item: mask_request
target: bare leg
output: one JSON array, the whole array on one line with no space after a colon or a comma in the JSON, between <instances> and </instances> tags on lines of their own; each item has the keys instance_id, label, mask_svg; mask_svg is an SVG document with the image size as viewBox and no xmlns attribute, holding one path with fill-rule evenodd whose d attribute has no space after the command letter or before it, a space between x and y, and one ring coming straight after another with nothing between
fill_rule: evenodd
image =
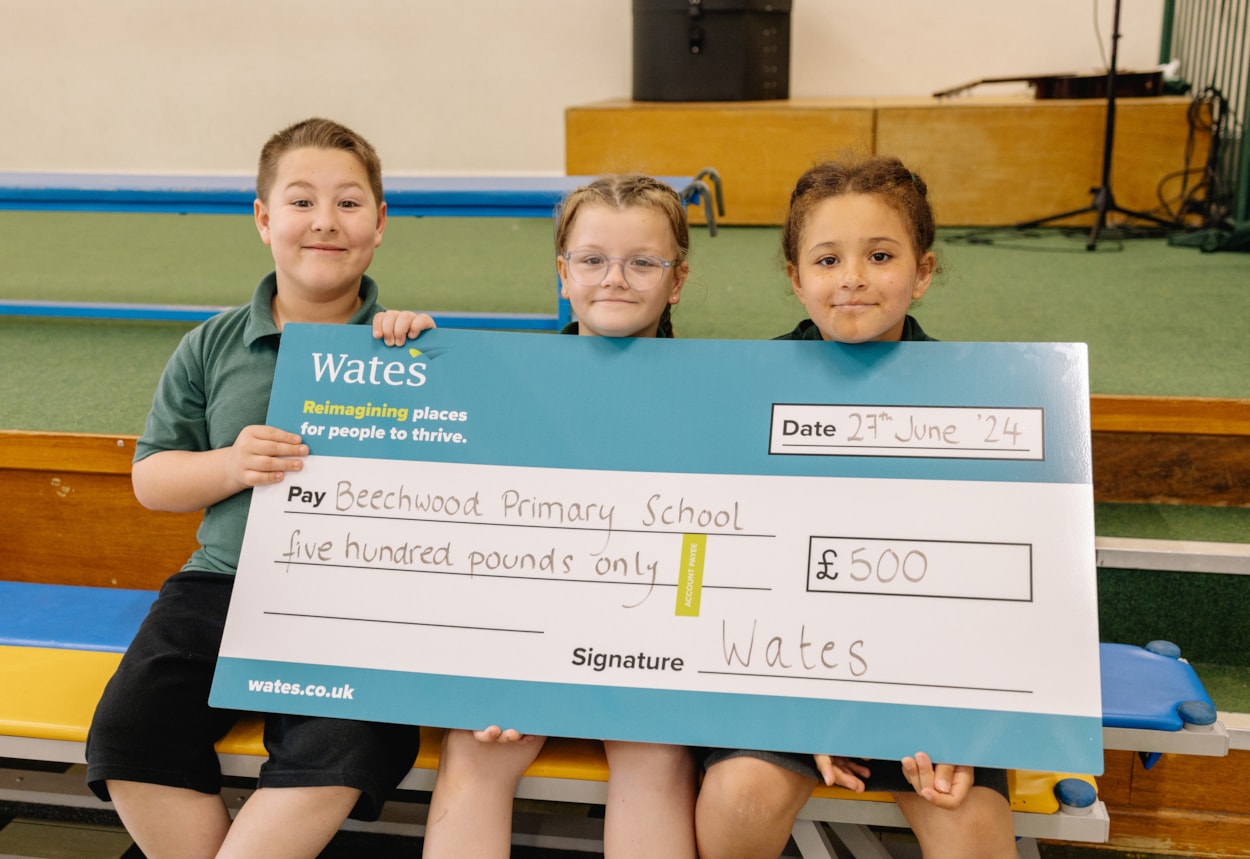
<instances>
[{"instance_id":1,"label":"bare leg","mask_svg":"<svg viewBox=\"0 0 1250 859\"><path fill-rule=\"evenodd\" d=\"M894 797L916 836L925 859L1017 859L1014 825L1009 804L1003 796L993 789L973 786L959 808L951 810L939 808L914 792L895 793Z\"/></svg>"},{"instance_id":2,"label":"bare leg","mask_svg":"<svg viewBox=\"0 0 1250 859\"><path fill-rule=\"evenodd\" d=\"M151 859L174 857L178 859L212 859L217 853L231 825L230 816L221 797L188 789L128 781L109 780L107 784L112 801L128 832L144 854Z\"/></svg>"},{"instance_id":3,"label":"bare leg","mask_svg":"<svg viewBox=\"0 0 1250 859\"><path fill-rule=\"evenodd\" d=\"M481 742L470 731L452 730L445 737L429 813L423 851L424 859L460 859L467 856L476 859L508 859L511 850L512 804L519 779L541 750L545 738L532 736L516 742Z\"/></svg>"},{"instance_id":4,"label":"bare leg","mask_svg":"<svg viewBox=\"0 0 1250 859\"><path fill-rule=\"evenodd\" d=\"M608 796L605 814L605 856L609 859L661 859L666 856L678 859L695 859L694 813L695 793L695 769L691 752L686 747L669 745L604 741L609 769Z\"/></svg>"},{"instance_id":5,"label":"bare leg","mask_svg":"<svg viewBox=\"0 0 1250 859\"><path fill-rule=\"evenodd\" d=\"M218 854L219 858L264 856L268 859L314 859L335 835L362 794L359 789L345 786L318 786L320 787L260 788L252 794L239 812Z\"/></svg>"},{"instance_id":6,"label":"bare leg","mask_svg":"<svg viewBox=\"0 0 1250 859\"><path fill-rule=\"evenodd\" d=\"M696 827L699 855L705 859L776 859L785 848L797 815L818 783L816 779L801 775L778 765L749 756L724 759L708 769L696 804Z\"/></svg>"}]
</instances>

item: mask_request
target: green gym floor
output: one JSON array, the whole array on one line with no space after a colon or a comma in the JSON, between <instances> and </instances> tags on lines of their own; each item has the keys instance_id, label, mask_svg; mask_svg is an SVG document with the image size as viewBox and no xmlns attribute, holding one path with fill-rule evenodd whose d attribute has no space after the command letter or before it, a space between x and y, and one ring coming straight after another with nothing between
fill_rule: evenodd
<instances>
[{"instance_id":1,"label":"green gym floor","mask_svg":"<svg viewBox=\"0 0 1250 859\"><path fill-rule=\"evenodd\" d=\"M1052 230L1030 233L942 230L936 249L943 271L915 312L929 332L943 340L1072 341L1089 343L1092 393L1222 397L1250 397L1250 344L1244 329L1250 316L1250 254L1204 253L1157 239L1122 240L1109 233L1092 253L1084 249L1085 237ZM249 218L239 216L10 212L0 212L6 257L0 272L0 293L4 298L215 305L242 304L272 263ZM0 379L1 427L138 433L164 360L188 325L180 323L109 323L0 317L0 359L8 370ZM392 219L370 272L378 280L387 306L436 311L555 312L552 224L544 219ZM783 276L777 228L722 228L714 239L700 226L693 229L692 275L675 315L678 337L760 339L787 332L803 314Z\"/></svg>"},{"instance_id":2,"label":"green gym floor","mask_svg":"<svg viewBox=\"0 0 1250 859\"><path fill-rule=\"evenodd\" d=\"M1250 398L1250 254L1205 253L1156 238L1127 238L1108 230L1090 253L1083 232L943 229L936 248L942 272L915 313L929 333L943 340L1086 342L1093 394ZM272 263L249 218L234 216L15 212L0 212L6 259L0 269L0 298L228 305L243 303ZM161 368L189 323L0 318L0 429L139 434ZM546 220L393 218L371 269L387 306L432 311L555 312L552 224ZM1108 570L1099 573L1101 640L1140 643L1162 636L1182 645L1222 711L1250 712L1250 576ZM692 275L675 315L677 335L698 338L768 338L789 330L803 314L784 278L777 228L722 228L714 239L700 226L693 229ZM1102 536L1250 543L1250 509L1098 504L1095 530ZM66 825L22 818L23 809L0 804L0 856L139 858L139 852L107 814ZM375 839L344 833L324 856L419 856L417 839ZM1104 850L1042 846L1047 859L1108 856ZM517 849L517 857L594 855ZM890 849L908 856L905 838Z\"/></svg>"},{"instance_id":3,"label":"green gym floor","mask_svg":"<svg viewBox=\"0 0 1250 859\"><path fill-rule=\"evenodd\" d=\"M1250 398L1250 254L1205 253L1156 238L1127 238L1107 230L1091 253L1084 232L945 229L936 244L941 273L915 312L929 332L943 340L1075 341L1088 343L1092 393ZM6 298L231 305L247 301L257 280L272 267L269 253L246 216L11 212L0 212L7 257L0 275L0 294ZM190 323L126 322L0 317L0 428L139 434L161 368ZM426 310L551 313L556 309L551 223L545 219L392 218L371 270L387 306ZM1197 663L1220 708L1250 713L1250 577L1104 570L1100 574L1102 640L1143 644L1154 638L1176 638L1186 656ZM691 277L674 319L678 337L764 339L789 330L803 314L784 277L777 228L722 228L716 238L699 226L692 230ZM1100 503L1095 514L1098 535L1250 543L1250 509Z\"/></svg>"}]
</instances>

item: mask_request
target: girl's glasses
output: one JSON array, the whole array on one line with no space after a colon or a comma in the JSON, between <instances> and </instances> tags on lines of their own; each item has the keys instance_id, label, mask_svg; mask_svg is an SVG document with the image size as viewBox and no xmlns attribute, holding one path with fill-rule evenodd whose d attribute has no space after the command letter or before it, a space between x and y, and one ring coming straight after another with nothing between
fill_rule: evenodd
<instances>
[{"instance_id":1,"label":"girl's glasses","mask_svg":"<svg viewBox=\"0 0 1250 859\"><path fill-rule=\"evenodd\" d=\"M620 263L626 284L631 288L642 291L651 289L659 285L668 269L677 264L678 260L666 260L655 256L637 255L624 258L611 258L599 252L590 250L574 250L561 253L561 257L567 262L570 275L581 286L599 286L606 278L613 263Z\"/></svg>"}]
</instances>

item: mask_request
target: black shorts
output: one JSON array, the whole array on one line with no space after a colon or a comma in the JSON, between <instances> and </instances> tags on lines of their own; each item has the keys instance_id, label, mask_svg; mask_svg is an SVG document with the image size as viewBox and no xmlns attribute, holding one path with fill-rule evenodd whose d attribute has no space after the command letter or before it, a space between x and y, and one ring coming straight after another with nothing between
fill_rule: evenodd
<instances>
[{"instance_id":1,"label":"black shorts","mask_svg":"<svg viewBox=\"0 0 1250 859\"><path fill-rule=\"evenodd\" d=\"M704 749L703 765L705 770L722 761L735 757L749 756L767 761L797 773L823 782L815 764L813 755L781 752L723 749ZM870 770L871 775L864 780L865 792L913 792L914 788L904 776L901 763L894 761L856 759ZM1006 770L978 767L974 770L974 785L993 789L1010 802Z\"/></svg>"},{"instance_id":2,"label":"black shorts","mask_svg":"<svg viewBox=\"0 0 1250 859\"><path fill-rule=\"evenodd\" d=\"M230 730L241 713L209 707L208 698L234 580L234 576L190 571L169 577L104 691L94 715L87 742L87 784L101 800L109 800L106 780L126 780L219 793L223 783L214 744ZM419 727L317 717L269 714L265 718L264 742L270 757L261 769L259 787L348 786L363 792L350 816L363 820L376 820L387 797L412 768L419 746Z\"/></svg>"}]
</instances>

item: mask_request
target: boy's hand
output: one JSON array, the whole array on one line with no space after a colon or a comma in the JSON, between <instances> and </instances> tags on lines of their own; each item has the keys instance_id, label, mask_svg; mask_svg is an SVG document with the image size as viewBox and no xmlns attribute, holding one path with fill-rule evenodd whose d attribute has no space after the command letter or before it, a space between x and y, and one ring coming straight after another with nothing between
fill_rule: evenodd
<instances>
[{"instance_id":1,"label":"boy's hand","mask_svg":"<svg viewBox=\"0 0 1250 859\"><path fill-rule=\"evenodd\" d=\"M942 764L935 765L925 753L919 751L914 758L908 757L903 759L902 764L904 775L919 795L938 807L946 809L956 809L962 804L974 782L974 768L969 766Z\"/></svg>"},{"instance_id":2,"label":"boy's hand","mask_svg":"<svg viewBox=\"0 0 1250 859\"><path fill-rule=\"evenodd\" d=\"M839 785L861 794L864 790L864 782L860 779L867 778L870 774L870 770L859 762L842 757L835 757L827 755L817 754L814 756L816 767L822 778L825 785L830 786Z\"/></svg>"},{"instance_id":3,"label":"boy's hand","mask_svg":"<svg viewBox=\"0 0 1250 859\"><path fill-rule=\"evenodd\" d=\"M373 320L373 336L384 341L387 346L402 346L409 339L415 339L422 331L437 327L429 314L407 311L387 310L376 315Z\"/></svg>"},{"instance_id":4,"label":"boy's hand","mask_svg":"<svg viewBox=\"0 0 1250 859\"><path fill-rule=\"evenodd\" d=\"M303 465L302 459L292 457L307 457L310 448L303 444L300 436L274 427L259 425L244 427L231 447L227 460L227 471L229 479L245 487L253 487L282 481L286 472L300 470Z\"/></svg>"}]
</instances>

